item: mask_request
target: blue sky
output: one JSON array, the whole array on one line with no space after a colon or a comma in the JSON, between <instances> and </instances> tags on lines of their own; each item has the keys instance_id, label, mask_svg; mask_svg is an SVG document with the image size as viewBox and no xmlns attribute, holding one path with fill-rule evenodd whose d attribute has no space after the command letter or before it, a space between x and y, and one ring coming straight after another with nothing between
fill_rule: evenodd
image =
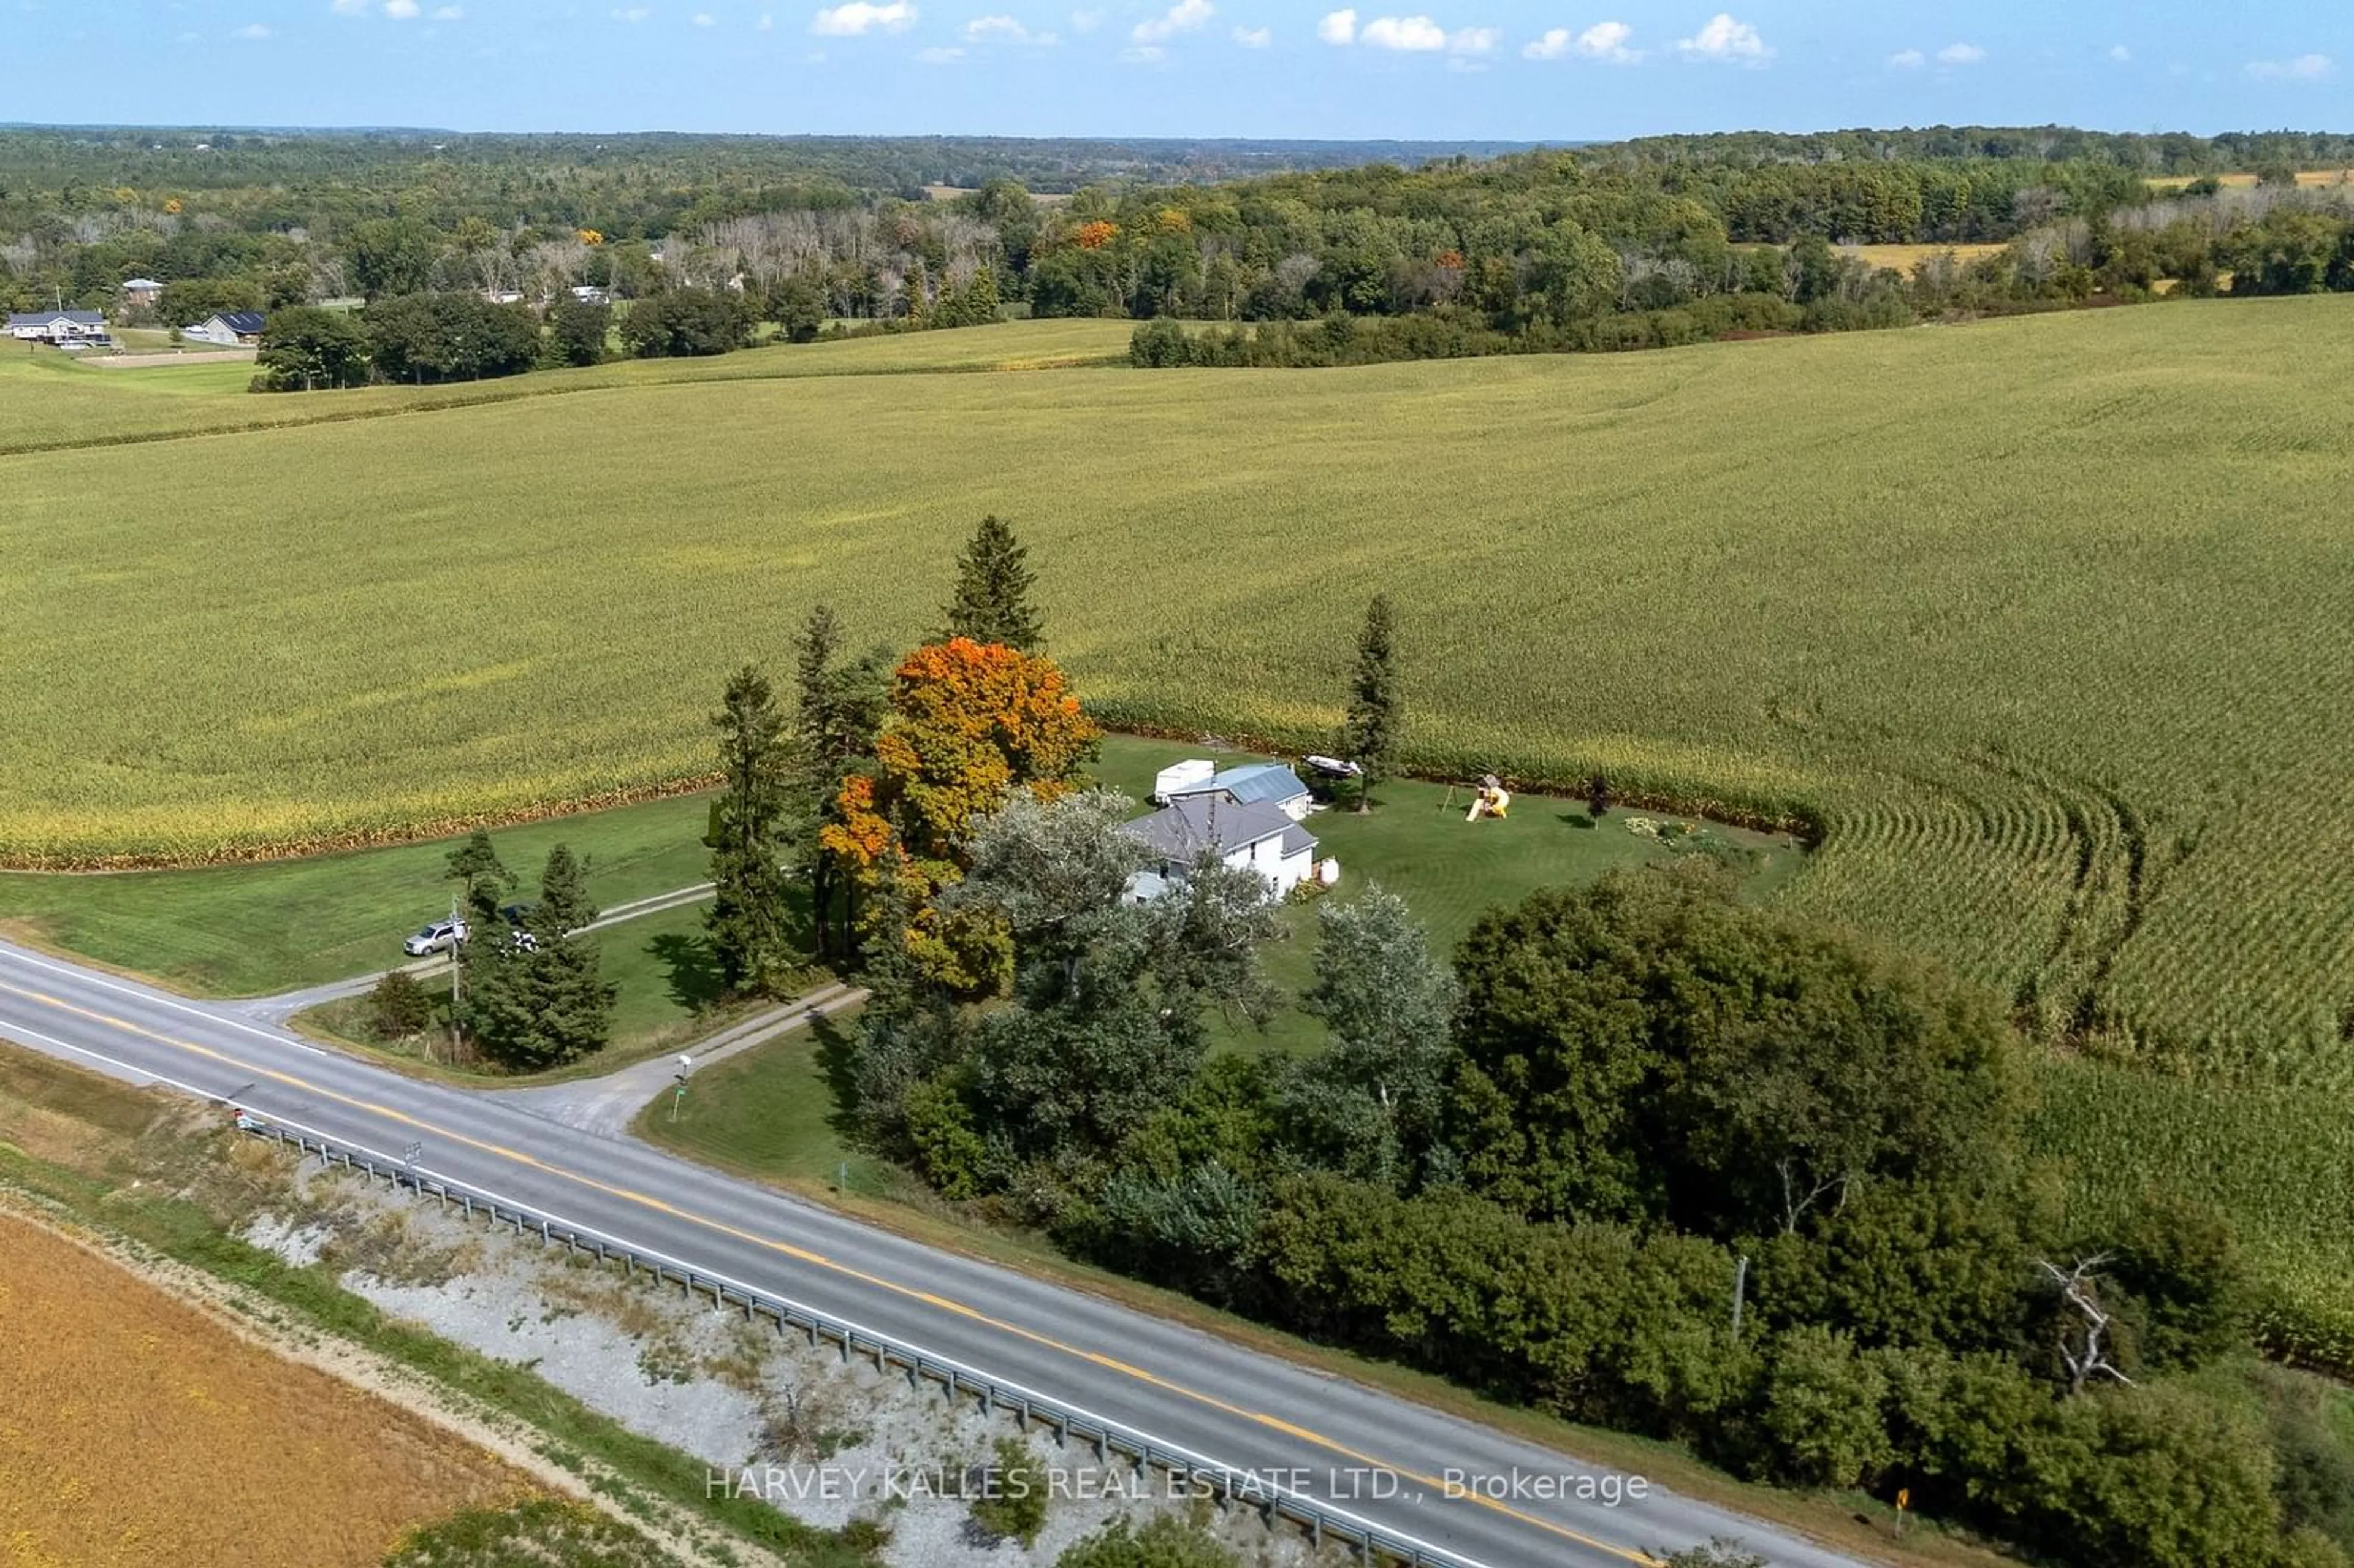
<instances>
[{"instance_id":1,"label":"blue sky","mask_svg":"<svg viewBox=\"0 0 2354 1568\"><path fill-rule=\"evenodd\" d=\"M2246 10L2205 0L1984 0L1968 7L1884 0L1358 0L1354 7L1262 0L0 0L16 60L0 78L0 122L429 126L463 130L607 130L1571 140L1688 130L2056 122L2114 129L2346 128L2354 119L2354 5L2302 0Z\"/></svg>"}]
</instances>

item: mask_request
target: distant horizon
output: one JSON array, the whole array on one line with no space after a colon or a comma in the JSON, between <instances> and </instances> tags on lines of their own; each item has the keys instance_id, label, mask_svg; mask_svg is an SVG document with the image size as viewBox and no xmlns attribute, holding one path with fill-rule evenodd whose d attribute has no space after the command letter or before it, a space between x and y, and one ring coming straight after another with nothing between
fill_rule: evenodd
<instances>
[{"instance_id":1,"label":"distant horizon","mask_svg":"<svg viewBox=\"0 0 2354 1568\"><path fill-rule=\"evenodd\" d=\"M2021 132L2050 131L2138 137L2188 136L2209 140L2230 136L2354 136L2354 129L2320 124L2238 125L2203 132L2179 126L2136 128L2063 121L2020 122L1925 121L1786 127L1754 125L1727 129L1648 132L1628 136L1361 136L1296 134L1267 136L1216 132L1128 134L1089 131L1013 132L988 131L770 131L731 129L695 130L656 125L590 127L475 127L422 124L241 122L231 121L143 122L62 122L0 121L0 133L18 132L260 135L492 138L498 137L661 137L778 141L1096 143L1120 145L1492 147L1517 151L1606 146L1637 141L1755 134L1797 137L1955 131Z\"/></svg>"},{"instance_id":2,"label":"distant horizon","mask_svg":"<svg viewBox=\"0 0 2354 1568\"><path fill-rule=\"evenodd\" d=\"M41 126L451 127L451 134L598 133L600 123L662 124L684 134L1156 139L1257 140L1553 143L1756 130L1933 124L2178 127L2191 134L2286 123L2339 109L2343 63L2354 65L2354 12L2308 0L2219 16L2190 0L1994 0L1950 16L1844 0L1681 0L1620 8L1599 0L1440 0L1396 9L1314 0L20 0L19 30L72 69L18 69L9 79L10 119ZM988 132L878 129L986 124Z\"/></svg>"}]
</instances>

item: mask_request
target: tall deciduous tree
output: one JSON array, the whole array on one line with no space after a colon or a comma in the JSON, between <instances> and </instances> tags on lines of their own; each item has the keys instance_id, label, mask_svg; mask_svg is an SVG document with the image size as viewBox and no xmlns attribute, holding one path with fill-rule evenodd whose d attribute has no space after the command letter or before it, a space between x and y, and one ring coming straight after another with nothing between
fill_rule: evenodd
<instances>
[{"instance_id":1,"label":"tall deciduous tree","mask_svg":"<svg viewBox=\"0 0 2354 1568\"><path fill-rule=\"evenodd\" d=\"M1462 994L1453 971L1431 952L1425 932L1401 899L1374 886L1354 900L1321 905L1314 983L1302 998L1303 1010L1322 1020L1333 1038L1330 1048L1300 1067L1294 1089L1299 1125L1322 1139L1322 1154L1331 1166L1394 1185L1437 1138L1447 1077L1455 1054L1452 1022Z\"/></svg>"},{"instance_id":2,"label":"tall deciduous tree","mask_svg":"<svg viewBox=\"0 0 2354 1568\"><path fill-rule=\"evenodd\" d=\"M1392 765L1403 716L1398 674L1393 606L1386 594L1377 594L1370 602L1359 638L1343 729L1343 746L1348 757L1361 767L1358 808L1360 814L1371 810L1373 789Z\"/></svg>"},{"instance_id":3,"label":"tall deciduous tree","mask_svg":"<svg viewBox=\"0 0 2354 1568\"><path fill-rule=\"evenodd\" d=\"M608 355L611 312L610 306L563 295L547 313L551 356L560 365L587 367L602 362Z\"/></svg>"},{"instance_id":4,"label":"tall deciduous tree","mask_svg":"<svg viewBox=\"0 0 2354 1568\"><path fill-rule=\"evenodd\" d=\"M993 514L985 516L959 558L955 590L945 610L947 636L985 644L997 643L1033 654L1044 646L1043 631L1030 596L1035 579L1027 564L1027 550L1017 540L1010 525Z\"/></svg>"},{"instance_id":5,"label":"tall deciduous tree","mask_svg":"<svg viewBox=\"0 0 2354 1568\"><path fill-rule=\"evenodd\" d=\"M970 862L969 837L975 819L1000 807L1015 789L1049 800L1067 791L1078 768L1093 757L1100 730L1084 715L1055 663L1006 646L960 639L915 650L895 672L888 719L875 744L875 771L845 778L838 799L839 819L822 829L821 841L870 884L892 865L916 889L922 910L912 927L938 980L962 993L981 994L999 989L1010 959L999 924L929 908L932 895L960 879Z\"/></svg>"},{"instance_id":6,"label":"tall deciduous tree","mask_svg":"<svg viewBox=\"0 0 2354 1568\"><path fill-rule=\"evenodd\" d=\"M769 680L748 663L729 679L713 723L719 732L724 790L712 806L706 845L712 850L713 904L705 923L719 974L731 989L775 994L787 983L797 964L787 898L787 859L791 846L789 790L795 751Z\"/></svg>"}]
</instances>

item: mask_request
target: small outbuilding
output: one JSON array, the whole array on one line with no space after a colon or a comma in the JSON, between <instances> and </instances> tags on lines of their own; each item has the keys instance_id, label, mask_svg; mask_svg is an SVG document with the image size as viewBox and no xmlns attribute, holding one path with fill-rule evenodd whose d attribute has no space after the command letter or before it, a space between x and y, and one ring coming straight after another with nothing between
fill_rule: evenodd
<instances>
[{"instance_id":1,"label":"small outbuilding","mask_svg":"<svg viewBox=\"0 0 2354 1568\"><path fill-rule=\"evenodd\" d=\"M1288 765L1275 762L1242 764L1216 771L1203 779L1197 776L1172 788L1157 784L1157 788L1171 802L1203 796L1218 796L1236 805L1274 805L1294 821L1303 820L1314 803L1310 789ZM1209 768L1204 762L1178 765L1186 768ZM1176 769L1164 769L1161 778L1166 779Z\"/></svg>"},{"instance_id":2,"label":"small outbuilding","mask_svg":"<svg viewBox=\"0 0 2354 1568\"><path fill-rule=\"evenodd\" d=\"M266 323L264 313L240 311L217 313L201 323L183 328L183 337L227 347L249 346L259 343Z\"/></svg>"}]
</instances>

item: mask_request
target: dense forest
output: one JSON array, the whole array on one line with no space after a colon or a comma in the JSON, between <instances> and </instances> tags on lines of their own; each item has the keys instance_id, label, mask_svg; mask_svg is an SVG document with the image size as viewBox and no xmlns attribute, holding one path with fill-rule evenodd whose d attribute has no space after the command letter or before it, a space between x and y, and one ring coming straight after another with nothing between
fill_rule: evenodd
<instances>
[{"instance_id":1,"label":"dense forest","mask_svg":"<svg viewBox=\"0 0 2354 1568\"><path fill-rule=\"evenodd\" d=\"M2050 129L1691 136L1555 151L1294 143L628 137L0 132L0 294L13 310L58 303L113 309L133 276L166 284L162 299L128 323L176 327L221 310L270 310L423 293L459 294L540 316L584 290L620 307L685 289L726 295L741 322L695 338L704 349L734 346L765 321L804 339L830 323L885 330L992 321L1002 312L1220 322L1218 334L1140 333L1139 363L1308 364L1506 351L1643 347L1750 333L1894 325L1923 319L2154 297L2354 289L2354 185L2313 175L2354 164L2354 143L2327 135L2127 136ZM1871 245L1967 248L1898 271L1855 252ZM663 334L642 332L632 352L659 352ZM359 373L383 372L363 344ZM278 383L319 385L307 369Z\"/></svg>"}]
</instances>

